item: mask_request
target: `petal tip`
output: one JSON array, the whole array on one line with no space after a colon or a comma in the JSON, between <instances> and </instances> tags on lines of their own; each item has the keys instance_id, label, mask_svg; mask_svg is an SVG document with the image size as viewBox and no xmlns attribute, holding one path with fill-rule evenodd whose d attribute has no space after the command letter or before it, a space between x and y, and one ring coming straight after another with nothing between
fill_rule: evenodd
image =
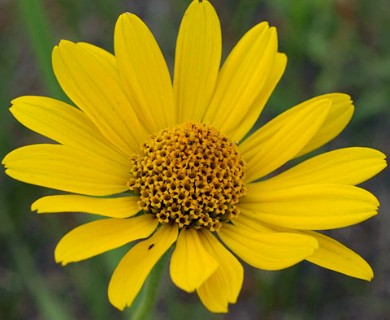
<instances>
[{"instance_id":1,"label":"petal tip","mask_svg":"<svg viewBox=\"0 0 390 320\"><path fill-rule=\"evenodd\" d=\"M55 253L54 258L56 263L59 264L64 267L65 266L70 262L68 261L67 261L58 256L59 255Z\"/></svg>"},{"instance_id":2,"label":"petal tip","mask_svg":"<svg viewBox=\"0 0 390 320\"><path fill-rule=\"evenodd\" d=\"M69 40L61 39L57 46L53 47L55 48L58 47L60 49L71 46L71 45L75 45L75 43Z\"/></svg>"},{"instance_id":3,"label":"petal tip","mask_svg":"<svg viewBox=\"0 0 390 320\"><path fill-rule=\"evenodd\" d=\"M130 306L130 305L121 301L117 301L117 299L113 297L109 287L108 292L108 298L110 302L112 305L113 306L120 311L123 311L126 307Z\"/></svg>"},{"instance_id":4,"label":"petal tip","mask_svg":"<svg viewBox=\"0 0 390 320\"><path fill-rule=\"evenodd\" d=\"M37 214L41 214L42 212L39 208L39 207L38 203L39 199L35 201L31 204L31 205L30 209L32 213Z\"/></svg>"},{"instance_id":5,"label":"petal tip","mask_svg":"<svg viewBox=\"0 0 390 320\"><path fill-rule=\"evenodd\" d=\"M138 16L136 14L129 12L123 12L119 17L117 21L117 23L126 23L126 19L128 21L136 19L137 20L139 20Z\"/></svg>"}]
</instances>

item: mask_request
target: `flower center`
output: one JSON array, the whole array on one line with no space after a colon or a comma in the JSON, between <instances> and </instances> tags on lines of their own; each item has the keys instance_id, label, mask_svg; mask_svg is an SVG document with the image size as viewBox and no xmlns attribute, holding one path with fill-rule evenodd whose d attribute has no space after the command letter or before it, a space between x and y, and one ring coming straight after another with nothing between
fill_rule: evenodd
<instances>
[{"instance_id":1,"label":"flower center","mask_svg":"<svg viewBox=\"0 0 390 320\"><path fill-rule=\"evenodd\" d=\"M185 226L198 229L204 227L212 231L218 231L224 222L228 222L240 213L236 205L245 192L244 181L245 163L241 158L236 144L220 134L217 129L198 123L186 123L162 131L143 144L141 155L132 159L133 163L132 173L134 177L128 182L129 189L135 191L140 196L139 206L147 213L155 214L160 223L177 223L181 229Z\"/></svg>"}]
</instances>

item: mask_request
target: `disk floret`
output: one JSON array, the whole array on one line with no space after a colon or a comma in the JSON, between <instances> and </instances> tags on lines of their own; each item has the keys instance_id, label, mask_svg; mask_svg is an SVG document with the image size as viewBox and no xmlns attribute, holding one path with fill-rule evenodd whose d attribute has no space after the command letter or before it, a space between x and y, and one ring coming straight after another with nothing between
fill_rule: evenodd
<instances>
[{"instance_id":1,"label":"disk floret","mask_svg":"<svg viewBox=\"0 0 390 320\"><path fill-rule=\"evenodd\" d=\"M135 191L140 196L139 205L146 213L154 213L161 223L177 223L181 229L185 226L198 229L204 227L212 231L218 231L224 222L228 222L240 213L236 205L245 192L244 182L245 164L241 158L236 144L220 134L217 129L198 123L186 123L181 125L161 131L160 133L151 137L142 147L141 155L133 158L132 174L134 178L129 181L129 189Z\"/></svg>"}]
</instances>

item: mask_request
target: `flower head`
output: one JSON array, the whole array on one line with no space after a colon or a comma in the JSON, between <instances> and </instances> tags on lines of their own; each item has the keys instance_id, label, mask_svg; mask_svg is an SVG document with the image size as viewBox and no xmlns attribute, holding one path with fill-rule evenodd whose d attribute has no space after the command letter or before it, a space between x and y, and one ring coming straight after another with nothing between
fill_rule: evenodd
<instances>
[{"instance_id":1,"label":"flower head","mask_svg":"<svg viewBox=\"0 0 390 320\"><path fill-rule=\"evenodd\" d=\"M287 57L278 51L276 29L263 22L250 29L234 48L220 70L221 50L221 36L218 18L210 2L194 0L190 5L182 21L177 41L173 83L162 54L151 32L137 16L127 13L120 16L115 29L115 56L91 44L62 41L53 51L53 68L61 87L77 107L47 97L27 96L14 99L11 111L17 120L27 127L57 142L26 146L10 152L3 160L8 175L18 180L70 193L46 196L33 203L32 209L40 213L77 211L106 217L80 226L63 236L55 251L55 260L63 264L82 260L134 241L138 241L121 260L110 281L108 292L111 303L119 309L131 305L149 273L158 260L173 246L169 269L172 281L180 288L188 292L196 291L204 305L213 312L226 312L229 303L236 303L243 281L243 268L238 258L255 268L274 270L286 268L304 260L353 277L370 280L373 275L371 268L362 258L341 244L317 231L348 226L364 221L377 213L378 201L370 192L355 186L380 172L386 165L383 153L372 149L359 147L340 149L312 157L287 170L274 172L288 162L325 144L341 132L352 116L353 106L348 95L336 93L323 95L304 102L281 114L246 138L285 69Z\"/></svg>"}]
</instances>

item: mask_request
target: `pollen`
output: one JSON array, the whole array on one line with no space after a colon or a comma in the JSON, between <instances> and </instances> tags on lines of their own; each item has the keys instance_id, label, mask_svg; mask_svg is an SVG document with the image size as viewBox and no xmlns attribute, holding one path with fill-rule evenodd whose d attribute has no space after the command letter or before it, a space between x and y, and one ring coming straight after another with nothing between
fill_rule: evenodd
<instances>
[{"instance_id":1,"label":"pollen","mask_svg":"<svg viewBox=\"0 0 390 320\"><path fill-rule=\"evenodd\" d=\"M185 227L198 229L206 228L212 231L218 231L224 223L227 223L239 215L239 210L236 205L245 192L244 177L246 165L241 158L236 143L223 136L219 131L211 127L198 123L186 123L162 131L158 134L151 136L149 140L142 145L142 150L140 155L132 159L132 173L133 177L128 183L129 189L137 193L140 199L138 203L144 212L154 214L161 224L176 224L181 228Z\"/></svg>"}]
</instances>

